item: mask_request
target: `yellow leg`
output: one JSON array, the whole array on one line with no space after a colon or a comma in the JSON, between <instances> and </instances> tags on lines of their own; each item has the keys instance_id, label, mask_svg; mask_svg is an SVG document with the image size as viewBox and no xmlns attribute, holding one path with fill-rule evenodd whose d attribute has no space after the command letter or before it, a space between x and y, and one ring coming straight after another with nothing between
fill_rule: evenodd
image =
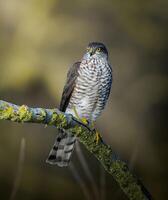
<instances>
[{"instance_id":1,"label":"yellow leg","mask_svg":"<svg viewBox=\"0 0 168 200\"><path fill-rule=\"evenodd\" d=\"M73 108L75 115L76 118L83 123L83 124L88 125L88 120L85 118L80 118L80 116L79 116L77 111L75 107L73 107ZM100 139L101 139L101 137L99 133L97 133L99 132L95 130L94 126L94 122L91 122L91 126L90 124L91 129L94 129L95 131L95 136L96 144L98 144Z\"/></svg>"},{"instance_id":2,"label":"yellow leg","mask_svg":"<svg viewBox=\"0 0 168 200\"><path fill-rule=\"evenodd\" d=\"M79 121L80 119L80 118L74 105L73 110L75 114L75 116Z\"/></svg>"},{"instance_id":3,"label":"yellow leg","mask_svg":"<svg viewBox=\"0 0 168 200\"><path fill-rule=\"evenodd\" d=\"M87 125L88 124L88 120L85 118L80 118L76 109L75 106L73 108L76 118L84 124Z\"/></svg>"},{"instance_id":4,"label":"yellow leg","mask_svg":"<svg viewBox=\"0 0 168 200\"><path fill-rule=\"evenodd\" d=\"M98 131L94 128L95 126L94 127L94 122L91 123L91 128L95 130L95 136L96 144L98 144L100 139L101 139L101 136Z\"/></svg>"},{"instance_id":5,"label":"yellow leg","mask_svg":"<svg viewBox=\"0 0 168 200\"><path fill-rule=\"evenodd\" d=\"M96 131L96 144L98 144L100 139L101 139L101 138L100 134Z\"/></svg>"},{"instance_id":6,"label":"yellow leg","mask_svg":"<svg viewBox=\"0 0 168 200\"><path fill-rule=\"evenodd\" d=\"M88 125L88 120L85 118L81 118L81 121L86 125Z\"/></svg>"}]
</instances>

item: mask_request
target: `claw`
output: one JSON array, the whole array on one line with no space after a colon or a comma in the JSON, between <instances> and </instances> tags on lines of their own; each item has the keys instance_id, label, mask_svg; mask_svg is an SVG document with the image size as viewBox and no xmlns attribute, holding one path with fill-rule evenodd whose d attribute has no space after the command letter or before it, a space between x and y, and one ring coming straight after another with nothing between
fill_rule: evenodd
<instances>
[{"instance_id":1,"label":"claw","mask_svg":"<svg viewBox=\"0 0 168 200\"><path fill-rule=\"evenodd\" d=\"M81 118L81 121L86 125L88 125L88 120L85 118Z\"/></svg>"},{"instance_id":2,"label":"claw","mask_svg":"<svg viewBox=\"0 0 168 200\"><path fill-rule=\"evenodd\" d=\"M94 122L91 122L91 124L89 124L89 122L86 118L82 117L84 118L80 118L80 116L79 116L77 111L75 107L75 105L73 108L76 118L81 122L86 125L90 125L91 130L92 128L94 133L95 131L95 136L96 144L100 143L99 142L100 139L101 141L101 136L100 135L96 130L94 127Z\"/></svg>"},{"instance_id":3,"label":"claw","mask_svg":"<svg viewBox=\"0 0 168 200\"><path fill-rule=\"evenodd\" d=\"M101 139L101 138L100 134L96 131L96 136L95 141L96 139L96 144L98 144L100 139Z\"/></svg>"},{"instance_id":4,"label":"claw","mask_svg":"<svg viewBox=\"0 0 168 200\"><path fill-rule=\"evenodd\" d=\"M73 108L76 118L83 123L83 124L88 125L88 120L87 119L83 117L84 118L80 118L80 116L79 116L77 111L75 107L75 105Z\"/></svg>"}]
</instances>

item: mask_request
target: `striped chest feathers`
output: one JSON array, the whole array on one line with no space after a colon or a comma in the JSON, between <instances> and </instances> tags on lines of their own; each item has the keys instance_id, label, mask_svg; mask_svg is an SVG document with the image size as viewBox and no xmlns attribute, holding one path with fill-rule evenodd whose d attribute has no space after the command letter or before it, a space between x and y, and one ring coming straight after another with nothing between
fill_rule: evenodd
<instances>
[{"instance_id":1,"label":"striped chest feathers","mask_svg":"<svg viewBox=\"0 0 168 200\"><path fill-rule=\"evenodd\" d=\"M104 62L100 59L91 59L89 62L85 60L83 60L78 71L79 75L76 81L76 85L75 90L76 94L78 94L78 92L81 97L88 97L89 99L89 96L94 99L99 92L99 89L101 89L102 83L102 82L107 74L107 63Z\"/></svg>"},{"instance_id":2,"label":"striped chest feathers","mask_svg":"<svg viewBox=\"0 0 168 200\"><path fill-rule=\"evenodd\" d=\"M79 74L77 78L75 87L70 100L70 103L68 107L70 110L74 106L77 110L79 115L83 117L89 118L91 113L92 113L95 108L95 105L99 98L102 92L102 88L104 87L104 84L107 84L107 78L109 75L109 67L108 63L103 60L99 60L93 59L88 62L85 60L83 60L78 71L78 75Z\"/></svg>"}]
</instances>

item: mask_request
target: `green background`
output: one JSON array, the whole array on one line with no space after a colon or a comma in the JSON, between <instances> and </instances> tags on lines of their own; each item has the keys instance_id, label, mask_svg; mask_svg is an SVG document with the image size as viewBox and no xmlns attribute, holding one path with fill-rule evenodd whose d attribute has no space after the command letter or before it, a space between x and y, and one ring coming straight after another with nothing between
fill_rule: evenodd
<instances>
[{"instance_id":1,"label":"green background","mask_svg":"<svg viewBox=\"0 0 168 200\"><path fill-rule=\"evenodd\" d=\"M111 96L104 112L98 120L96 125L103 137L123 159L127 161L134 172L139 176L155 198L160 200L165 199L168 194L167 189L167 170L168 166L167 157L168 149L167 122L168 106L167 102L168 78L168 71L166 58L167 46L167 10L168 4L166 0L155 1L131 0L124 1L110 0L76 0L72 1L58 0L0 0L0 99L19 104L25 104L35 107L58 107L68 68L74 62L81 59L87 45L91 41L100 41L106 44L109 51L109 60L113 67L113 86ZM26 142L25 157L19 187L15 199L36 200L77 199L85 199L82 191L69 169L46 165L45 160L54 141L56 129L52 127L45 128L41 125L29 124L18 124L5 121L0 121L0 198L5 200L10 198L12 191L17 169L21 138L24 137ZM110 175L106 174L106 199L127 199ZM99 184L100 174L100 165L94 157L83 149L84 152L97 184ZM82 177L86 178L75 154L72 159ZM90 183L86 180L89 188Z\"/></svg>"}]
</instances>

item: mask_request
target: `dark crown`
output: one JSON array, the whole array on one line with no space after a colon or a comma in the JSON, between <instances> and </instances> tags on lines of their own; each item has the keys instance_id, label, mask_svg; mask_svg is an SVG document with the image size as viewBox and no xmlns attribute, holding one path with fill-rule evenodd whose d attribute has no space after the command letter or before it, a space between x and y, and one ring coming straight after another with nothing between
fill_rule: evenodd
<instances>
[{"instance_id":1,"label":"dark crown","mask_svg":"<svg viewBox=\"0 0 168 200\"><path fill-rule=\"evenodd\" d=\"M104 53L108 55L108 52L106 47L103 43L97 42L90 42L88 45L88 47L95 49L100 48L101 48L101 49Z\"/></svg>"}]
</instances>

